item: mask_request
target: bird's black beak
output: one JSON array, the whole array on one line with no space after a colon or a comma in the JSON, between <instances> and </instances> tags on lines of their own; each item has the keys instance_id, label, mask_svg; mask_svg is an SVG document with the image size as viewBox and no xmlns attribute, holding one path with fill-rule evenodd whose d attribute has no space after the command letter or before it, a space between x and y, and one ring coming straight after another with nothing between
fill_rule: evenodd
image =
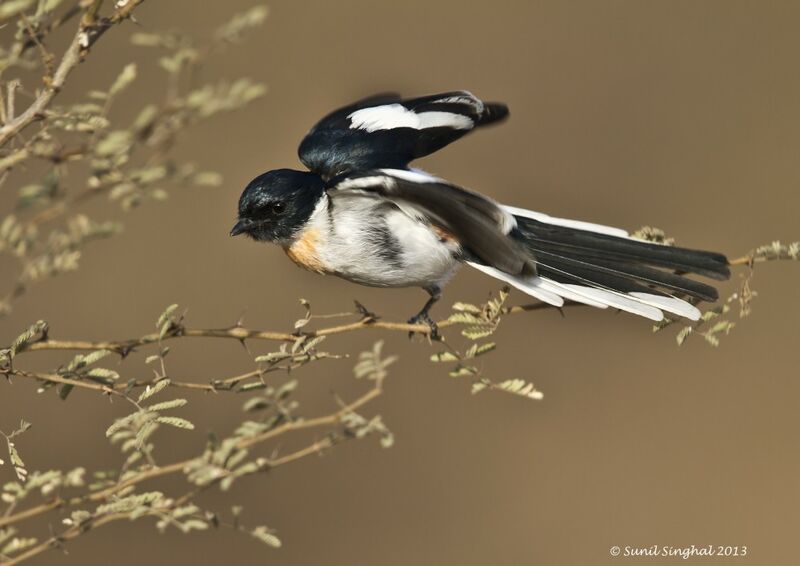
<instances>
[{"instance_id":1,"label":"bird's black beak","mask_svg":"<svg viewBox=\"0 0 800 566\"><path fill-rule=\"evenodd\" d=\"M247 231L249 228L251 223L249 221L240 219L236 223L233 227L230 232L230 236L236 236Z\"/></svg>"}]
</instances>

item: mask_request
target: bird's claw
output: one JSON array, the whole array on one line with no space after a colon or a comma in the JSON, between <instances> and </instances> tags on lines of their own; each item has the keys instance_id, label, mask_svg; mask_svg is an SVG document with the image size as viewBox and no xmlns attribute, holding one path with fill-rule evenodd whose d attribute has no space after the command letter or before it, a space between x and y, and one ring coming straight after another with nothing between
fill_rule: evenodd
<instances>
[{"instance_id":1,"label":"bird's claw","mask_svg":"<svg viewBox=\"0 0 800 566\"><path fill-rule=\"evenodd\" d=\"M408 320L408 324L415 325L426 324L429 328L427 335L431 341L440 341L442 337L439 332L439 328L435 321L430 316L427 312L421 312ZM410 340L416 332L410 330L409 335Z\"/></svg>"}]
</instances>

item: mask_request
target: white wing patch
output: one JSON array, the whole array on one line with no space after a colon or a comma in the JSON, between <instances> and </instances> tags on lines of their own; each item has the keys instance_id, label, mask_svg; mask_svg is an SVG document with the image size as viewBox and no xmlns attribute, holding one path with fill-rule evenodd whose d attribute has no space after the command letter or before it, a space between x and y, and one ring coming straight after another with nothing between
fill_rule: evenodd
<instances>
[{"instance_id":1,"label":"white wing patch","mask_svg":"<svg viewBox=\"0 0 800 566\"><path fill-rule=\"evenodd\" d=\"M370 132L400 128L411 128L417 130L438 127L449 127L455 129L471 129L474 125L473 120L467 116L449 112L431 111L416 113L400 104L390 104L360 109L348 115L351 129L361 129Z\"/></svg>"}]
</instances>

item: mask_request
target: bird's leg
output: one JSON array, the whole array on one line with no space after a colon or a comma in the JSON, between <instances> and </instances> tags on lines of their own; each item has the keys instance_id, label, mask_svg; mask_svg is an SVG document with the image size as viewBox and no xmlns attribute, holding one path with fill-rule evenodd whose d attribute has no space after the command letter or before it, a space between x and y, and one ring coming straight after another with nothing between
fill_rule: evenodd
<instances>
[{"instance_id":1,"label":"bird's leg","mask_svg":"<svg viewBox=\"0 0 800 566\"><path fill-rule=\"evenodd\" d=\"M429 311L434 304L441 298L441 288L437 286L424 287L430 296L420 312L410 319L407 324L425 324L429 326L430 330L429 337L433 340L441 340L438 327L434 321L429 315ZM409 339L413 336L414 332L409 332Z\"/></svg>"}]
</instances>

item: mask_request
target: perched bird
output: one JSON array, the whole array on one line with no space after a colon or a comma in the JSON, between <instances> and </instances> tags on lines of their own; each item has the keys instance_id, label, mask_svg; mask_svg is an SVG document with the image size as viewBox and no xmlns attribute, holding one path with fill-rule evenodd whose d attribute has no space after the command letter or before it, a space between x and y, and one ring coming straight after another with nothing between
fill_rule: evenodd
<instances>
[{"instance_id":1,"label":"perched bird","mask_svg":"<svg viewBox=\"0 0 800 566\"><path fill-rule=\"evenodd\" d=\"M505 104L483 102L468 92L461 91L405 100L396 95L379 95L335 111L315 125L300 145L299 156L310 172L279 169L262 174L249 183L239 199L238 219L230 235L246 234L256 240L278 243L296 264L318 273L335 275L363 285L382 287L421 287L431 295L422 310L408 322L426 323L437 331L428 311L441 295L442 288L463 262L553 306L561 306L567 300L602 308L612 307L658 321L667 313L697 321L701 312L686 299L716 301L717 289L686 274L721 280L731 276L725 255L668 246L632 238L622 229L562 218L497 203L490 198L408 166L411 161L434 152L476 128L499 121L509 115Z\"/></svg>"}]
</instances>

